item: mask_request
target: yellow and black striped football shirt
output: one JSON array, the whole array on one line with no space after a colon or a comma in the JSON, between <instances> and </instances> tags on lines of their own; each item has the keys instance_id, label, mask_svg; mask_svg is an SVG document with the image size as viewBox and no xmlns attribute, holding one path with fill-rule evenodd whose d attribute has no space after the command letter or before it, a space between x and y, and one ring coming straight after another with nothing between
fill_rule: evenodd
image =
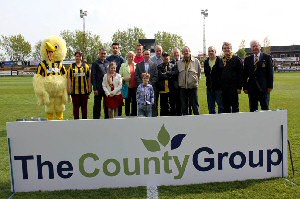
<instances>
[{"instance_id":1,"label":"yellow and black striped football shirt","mask_svg":"<svg viewBox=\"0 0 300 199\"><path fill-rule=\"evenodd\" d=\"M67 77L71 79L71 94L88 94L89 82L90 73L90 69L89 65L84 63L79 67L76 66L76 63L74 63L70 65L68 72Z\"/></svg>"},{"instance_id":2,"label":"yellow and black striped football shirt","mask_svg":"<svg viewBox=\"0 0 300 199\"><path fill-rule=\"evenodd\" d=\"M50 66L45 60L41 62L38 67L37 74L39 74L45 77L45 76L56 75L64 75L66 74L66 70L64 66L63 67L62 62L58 62L50 63Z\"/></svg>"}]
</instances>

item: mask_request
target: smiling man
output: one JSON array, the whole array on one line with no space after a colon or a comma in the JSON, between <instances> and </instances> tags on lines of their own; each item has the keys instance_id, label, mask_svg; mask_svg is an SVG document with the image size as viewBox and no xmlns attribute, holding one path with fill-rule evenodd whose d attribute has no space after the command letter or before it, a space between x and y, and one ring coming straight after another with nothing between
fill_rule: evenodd
<instances>
[{"instance_id":1,"label":"smiling man","mask_svg":"<svg viewBox=\"0 0 300 199\"><path fill-rule=\"evenodd\" d=\"M255 40L250 42L250 46L252 50L253 54L245 58L244 62L243 81L243 89L246 95L248 93L250 112L258 111L258 102L259 102L262 110L269 110L269 106L270 94L273 88L273 78L274 80L273 73L272 60L271 56L261 52L261 47L259 42Z\"/></svg>"}]
</instances>

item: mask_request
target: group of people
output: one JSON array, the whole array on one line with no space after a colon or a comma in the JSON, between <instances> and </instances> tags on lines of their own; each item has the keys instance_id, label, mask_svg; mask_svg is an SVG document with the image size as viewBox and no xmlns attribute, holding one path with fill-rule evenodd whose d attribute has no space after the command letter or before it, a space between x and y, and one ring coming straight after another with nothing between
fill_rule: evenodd
<instances>
[{"instance_id":1,"label":"group of people","mask_svg":"<svg viewBox=\"0 0 300 199\"><path fill-rule=\"evenodd\" d=\"M85 63L83 63L83 54L79 51L75 53L76 63L71 64L67 72L68 84L67 88L68 94L72 96L74 119L79 119L79 110L81 107L82 119L87 119L87 110L89 95L93 90L94 94L93 119L100 119L101 115L101 107L104 107L104 118L111 118L122 115L122 108L125 99L125 116L137 116L154 117L158 116L160 111L160 116L199 115L200 111L198 99L198 88L201 75L200 63L198 59L191 56L190 48L186 45L182 50L174 48L172 61L170 54L162 49L160 45L155 46L155 54L152 58L150 50L144 50L141 44L136 45L136 52L129 51L125 60L120 54L120 47L119 43L112 43L112 53L108 58L106 49L100 49L99 54L99 58L92 64L91 68ZM252 112L258 110L258 102L263 110L269 110L270 93L273 88L273 70L271 57L261 51L261 47L258 41L252 41L250 44L253 54L245 58L244 62L232 52L232 45L228 42L224 42L222 46L223 57L216 56L216 49L211 46L208 49L208 57L204 62L204 70L206 78L207 99L208 109L210 114L216 114L216 104L218 107L218 113L232 113L239 112L239 94L243 91L248 94L250 111ZM125 97L123 91L126 93Z\"/></svg>"},{"instance_id":2,"label":"group of people","mask_svg":"<svg viewBox=\"0 0 300 199\"><path fill-rule=\"evenodd\" d=\"M261 52L261 46L259 42L254 40L249 43L253 54L247 57L243 61L237 56L232 53L232 45L228 42L224 42L222 46L223 53L223 57L216 56L216 50L213 46L208 48L208 59L205 60L204 65L204 70L206 78L207 94L207 100L209 113L212 114L216 113L216 103L218 107L218 113L232 113L239 112L239 95L243 90L245 94L248 94L250 112L258 111L258 104L260 104L262 110L269 110L270 94L273 88L274 74L272 60L271 56Z\"/></svg>"}]
</instances>

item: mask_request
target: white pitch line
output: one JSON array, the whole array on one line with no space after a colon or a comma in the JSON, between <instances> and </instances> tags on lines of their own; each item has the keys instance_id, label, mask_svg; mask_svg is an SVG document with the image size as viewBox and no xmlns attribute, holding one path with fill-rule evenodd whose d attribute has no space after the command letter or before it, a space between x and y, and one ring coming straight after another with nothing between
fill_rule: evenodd
<instances>
[{"instance_id":1,"label":"white pitch line","mask_svg":"<svg viewBox=\"0 0 300 199\"><path fill-rule=\"evenodd\" d=\"M158 190L157 186L147 186L147 199L159 199L158 194Z\"/></svg>"}]
</instances>

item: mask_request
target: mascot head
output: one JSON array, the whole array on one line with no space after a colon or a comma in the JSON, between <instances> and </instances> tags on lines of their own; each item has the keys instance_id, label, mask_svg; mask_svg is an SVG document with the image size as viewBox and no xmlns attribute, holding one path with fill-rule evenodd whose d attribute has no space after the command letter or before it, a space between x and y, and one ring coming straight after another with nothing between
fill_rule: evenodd
<instances>
[{"instance_id":1,"label":"mascot head","mask_svg":"<svg viewBox=\"0 0 300 199\"><path fill-rule=\"evenodd\" d=\"M54 62L59 61L63 61L65 58L67 51L66 44L65 40L60 37L56 36L51 36L42 41L40 51L42 59L48 61ZM51 57L49 56L48 52L52 52L52 56L52 60L50 60Z\"/></svg>"}]
</instances>

